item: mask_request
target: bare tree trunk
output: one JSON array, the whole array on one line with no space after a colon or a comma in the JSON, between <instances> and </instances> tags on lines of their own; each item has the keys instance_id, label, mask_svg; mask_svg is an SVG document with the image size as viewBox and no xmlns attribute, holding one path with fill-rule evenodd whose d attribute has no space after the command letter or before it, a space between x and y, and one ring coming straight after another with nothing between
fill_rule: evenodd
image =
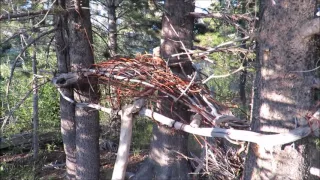
<instances>
[{"instance_id":1,"label":"bare tree trunk","mask_svg":"<svg viewBox=\"0 0 320 180\"><path fill-rule=\"evenodd\" d=\"M99 145L99 115L98 111L91 108L85 108L75 107L76 140L75 138L76 146L76 179L81 179L85 180L90 179L99 179L100 162ZM89 5L89 0L68 0L67 3L73 5L74 9L68 10L68 21L69 43L69 54L72 67L90 67L94 62L92 42L92 34L90 17ZM98 103L99 97L99 93L96 85L92 84L88 78L88 82L82 82L76 85L75 86L74 99L78 102L87 102Z\"/></svg>"},{"instance_id":2,"label":"bare tree trunk","mask_svg":"<svg viewBox=\"0 0 320 180\"><path fill-rule=\"evenodd\" d=\"M296 123L303 120L308 111L312 100L311 87L311 80L314 76L315 71L307 72L300 72L302 71L314 68L314 63L319 57L316 56L316 47L312 41L314 31L320 32L319 21L311 21L314 17L315 1L311 0L304 1L272 1L261 1L260 8L260 20L259 30L257 38L258 43L257 58L257 70L255 82L253 90L252 130L256 131L273 132L279 133L288 131L302 124ZM294 180L305 179L317 179L310 175L308 171L309 165L316 166L318 169L320 165L319 158L319 151L312 145L310 137L307 139L303 139L292 144L270 148L261 147L251 144L245 166L244 177L245 180L258 179L290 179ZM309 22L309 26L304 24Z\"/></svg>"},{"instance_id":3,"label":"bare tree trunk","mask_svg":"<svg viewBox=\"0 0 320 180\"><path fill-rule=\"evenodd\" d=\"M247 110L246 101L247 96L246 95L246 88L247 76L247 72L246 68L242 70L241 71L239 79L239 94L241 102L242 108L246 110ZM240 53L241 61L243 67L247 67L247 60L244 54L242 53ZM246 6L247 2L246 0L242 0L241 4L242 8L241 6L242 15L246 13ZM246 21L242 19L239 22L239 23L243 29L246 29ZM242 44L241 46L242 48L246 48L246 40L245 40L240 43ZM245 37L245 35L244 33L240 33L241 38ZM246 117L241 117L244 118Z\"/></svg>"},{"instance_id":4,"label":"bare tree trunk","mask_svg":"<svg viewBox=\"0 0 320 180\"><path fill-rule=\"evenodd\" d=\"M76 148L76 143L75 139L76 135L75 120L75 106L71 103L66 100L60 95L60 106L61 128L62 138L64 146L64 150L66 155L66 173L67 179L75 180L76 174L76 154L75 156ZM55 17L55 24L57 28L55 35L56 46L55 44L58 64L58 73L67 73L71 70L70 63L69 49L68 38L69 33L67 22L67 14L56 14ZM73 98L73 92L72 88L61 88L60 90L68 97ZM56 7L61 7L66 10L66 4L65 0L63 0L56 3Z\"/></svg>"},{"instance_id":5,"label":"bare tree trunk","mask_svg":"<svg viewBox=\"0 0 320 180\"><path fill-rule=\"evenodd\" d=\"M111 56L112 57L116 55L117 53L117 27L116 20L117 22L116 12L116 8L118 7L122 0L106 0L108 15L108 21L109 39L109 44L108 42L109 48L109 52Z\"/></svg>"},{"instance_id":6,"label":"bare tree trunk","mask_svg":"<svg viewBox=\"0 0 320 180\"><path fill-rule=\"evenodd\" d=\"M37 73L37 59L36 44L35 42L33 46L34 48L32 60L33 81L32 87L33 89L33 116L32 120L33 126L33 158L36 160L38 158L39 150L39 144L38 129L39 125L38 108L38 87L37 89L38 84L38 80L36 75Z\"/></svg>"},{"instance_id":7,"label":"bare tree trunk","mask_svg":"<svg viewBox=\"0 0 320 180\"><path fill-rule=\"evenodd\" d=\"M153 128L153 136L149 158L146 162L141 171L136 175L135 179L150 179L154 178L159 180L184 179L182 180L189 179L190 166L185 158L180 154L187 155L188 151L187 141L188 137L187 133L176 131L161 125L159 126L155 124ZM166 0L164 9L166 10L162 21L162 36L163 38L161 46L161 56L166 59L170 57L172 54L183 51L183 46L177 41L181 41L187 49L192 47L193 32L194 18L185 16L189 13L194 11L194 1L174 0ZM168 117L175 119L180 119L170 111L170 107L173 107L172 111L176 112L181 117L185 120L189 121L191 115L183 105L177 103L172 106L173 100L168 98L169 99L161 100L162 111L161 113ZM187 57L180 57L186 62L182 62L182 67L170 67L173 72L182 76L186 74L190 75L193 70L190 62L188 62ZM170 64L182 60L170 58Z\"/></svg>"}]
</instances>

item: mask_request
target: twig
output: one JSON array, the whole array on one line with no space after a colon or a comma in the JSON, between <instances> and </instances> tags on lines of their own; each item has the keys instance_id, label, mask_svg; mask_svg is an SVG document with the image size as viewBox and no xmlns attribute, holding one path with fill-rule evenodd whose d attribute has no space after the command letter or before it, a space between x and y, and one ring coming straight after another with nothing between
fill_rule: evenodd
<instances>
[{"instance_id":1,"label":"twig","mask_svg":"<svg viewBox=\"0 0 320 180\"><path fill-rule=\"evenodd\" d=\"M15 110L19 108L22 103L23 105L23 103L29 96L33 91L34 90L32 87L32 89L28 91L24 97L14 106L8 114L8 115L5 119L1 127L1 132L3 132L3 130L7 122L11 117L15 111ZM48 80L43 83L37 86L37 88L38 88L44 85L48 82L50 81Z\"/></svg>"},{"instance_id":2,"label":"twig","mask_svg":"<svg viewBox=\"0 0 320 180\"><path fill-rule=\"evenodd\" d=\"M52 29L39 35L39 36L34 39L23 48L15 59L15 60L12 65L10 72L9 80L7 84L6 94L8 97L9 90L13 76L14 71L16 66L16 64L18 60L21 56L27 49L29 47L34 43L44 36L52 33L57 29L55 28L53 29Z\"/></svg>"},{"instance_id":3,"label":"twig","mask_svg":"<svg viewBox=\"0 0 320 180\"><path fill-rule=\"evenodd\" d=\"M42 18L38 23L33 26L36 27L42 22L45 20L49 13L56 1L57 0L54 0L50 5L48 9L47 8L47 13L46 11L44 18L43 16L43 20Z\"/></svg>"},{"instance_id":4,"label":"twig","mask_svg":"<svg viewBox=\"0 0 320 180\"><path fill-rule=\"evenodd\" d=\"M223 75L215 75L213 74L211 75L206 79L201 82L204 84L208 81L213 78L222 78L227 77L240 71L244 69L246 67L240 66L238 69L230 73Z\"/></svg>"},{"instance_id":5,"label":"twig","mask_svg":"<svg viewBox=\"0 0 320 180\"><path fill-rule=\"evenodd\" d=\"M236 21L241 20L239 19L243 19L248 21L252 21L256 19L259 19L257 18L253 18L244 14L229 14L217 12L215 13L209 13L209 14L194 12L190 12L189 15L194 17L197 18L210 18L225 19L227 17L232 19Z\"/></svg>"},{"instance_id":6,"label":"twig","mask_svg":"<svg viewBox=\"0 0 320 180\"><path fill-rule=\"evenodd\" d=\"M21 34L25 33L29 30L21 31L21 28L19 31L21 32L17 32L13 34L13 35L2 42L1 43L0 45L2 45L6 43L12 39L16 37Z\"/></svg>"},{"instance_id":7,"label":"twig","mask_svg":"<svg viewBox=\"0 0 320 180\"><path fill-rule=\"evenodd\" d=\"M220 48L231 45L236 42L242 41L246 40L250 38L250 36L247 36L243 38L236 39L232 41L225 42L216 46L217 47L209 48L205 51L199 52L190 52L186 51L185 53L180 53L171 55L171 57L174 57L187 54L189 55L192 54L195 56L202 56L210 54L219 50L219 48Z\"/></svg>"},{"instance_id":8,"label":"twig","mask_svg":"<svg viewBox=\"0 0 320 180\"><path fill-rule=\"evenodd\" d=\"M196 78L197 74L197 72L196 70L192 79L186 88L182 91L180 95L175 101L176 103L183 95L187 94L186 93L194 82Z\"/></svg>"},{"instance_id":9,"label":"twig","mask_svg":"<svg viewBox=\"0 0 320 180\"><path fill-rule=\"evenodd\" d=\"M310 70L300 71L289 71L292 72L303 72L301 73L306 72L311 72L316 70L320 68L320 66L318 66L315 68ZM318 60L318 62L319 62L319 61ZM316 64L317 64L317 63L316 62Z\"/></svg>"},{"instance_id":10,"label":"twig","mask_svg":"<svg viewBox=\"0 0 320 180\"><path fill-rule=\"evenodd\" d=\"M42 11L33 12L29 12L16 14L10 13L2 14L0 17L0 21L7 20L11 20L13 18L17 18L29 16L34 16L46 14L49 11L47 10L40 10Z\"/></svg>"},{"instance_id":11,"label":"twig","mask_svg":"<svg viewBox=\"0 0 320 180\"><path fill-rule=\"evenodd\" d=\"M211 115L215 116L217 118L221 116L222 115L218 114L217 110L212 103L210 103L206 97L204 97L206 96L200 93L200 95L207 105L210 107L211 111Z\"/></svg>"},{"instance_id":12,"label":"twig","mask_svg":"<svg viewBox=\"0 0 320 180\"><path fill-rule=\"evenodd\" d=\"M181 44L185 52L188 53L187 49L184 44L181 40L178 33L176 31L170 21L168 17L165 15L166 20L167 20L170 25L170 26L177 37L178 37L179 41ZM188 57L191 62L192 62L192 56L191 58L190 54L187 54Z\"/></svg>"}]
</instances>

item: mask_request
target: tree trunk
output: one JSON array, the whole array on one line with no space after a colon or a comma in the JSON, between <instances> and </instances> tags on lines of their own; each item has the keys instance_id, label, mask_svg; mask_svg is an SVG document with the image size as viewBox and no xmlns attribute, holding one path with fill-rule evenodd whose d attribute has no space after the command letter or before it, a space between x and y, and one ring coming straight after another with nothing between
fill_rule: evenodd
<instances>
[{"instance_id":1,"label":"tree trunk","mask_svg":"<svg viewBox=\"0 0 320 180\"><path fill-rule=\"evenodd\" d=\"M160 180L189 179L190 167L186 160L182 155L188 155L187 141L188 137L187 133L176 131L165 126L155 124L153 128L153 135L149 158L146 163L135 177L137 179L150 179L154 178ZM194 11L194 1L174 0L166 0L164 9L166 10L162 20L162 33L161 56L166 59L170 57L173 54L183 51L183 47L179 41L183 42L184 46L189 49L192 47L194 18L186 16L189 13ZM168 98L161 101L161 113L168 117L179 120L179 117L172 114L170 107L173 107L172 111L176 112L180 117L189 122L191 113L188 112L186 107L177 103L172 106L173 100ZM190 75L192 72L192 66L187 57L180 57L185 60L170 58L169 64L181 61L183 71L180 66L170 68L173 72L182 76L186 74Z\"/></svg>"},{"instance_id":2,"label":"tree trunk","mask_svg":"<svg viewBox=\"0 0 320 180\"><path fill-rule=\"evenodd\" d=\"M312 35L316 31L320 32L319 21L313 21L316 2L312 0L300 1L286 1L261 1L260 8L260 21L259 30L257 38L258 45L257 56L257 72L253 90L252 131L276 132L275 133L286 132L297 127L295 121L303 120L309 109L312 101L311 88L311 82L314 76L315 71L307 72L300 72L314 68L314 63L318 58L316 55L316 47L312 41ZM290 179L294 180L305 179L311 179L315 178L309 175L308 169L310 165L319 168L319 161L313 158L319 156L311 142L311 137L288 145L279 146L267 149L253 145L255 144L250 145L248 156L246 162L244 174L244 179L248 180L253 179ZM310 23L309 27L303 23Z\"/></svg>"},{"instance_id":3,"label":"tree trunk","mask_svg":"<svg viewBox=\"0 0 320 180\"><path fill-rule=\"evenodd\" d=\"M85 108L75 107L76 140L75 138L76 146L76 179L99 179L100 160L99 147L99 115L97 110L90 108ZM68 10L68 21L69 43L69 54L72 67L85 67L89 68L94 62L92 42L92 34L90 17L89 5L89 0L68 0L69 4L73 5L75 9ZM74 97L77 102L87 102L98 103L99 97L99 93L96 85L90 83L90 79L85 83L83 82L75 85Z\"/></svg>"},{"instance_id":4,"label":"tree trunk","mask_svg":"<svg viewBox=\"0 0 320 180\"><path fill-rule=\"evenodd\" d=\"M33 129L33 156L34 160L37 160L39 152L39 143L38 128L39 124L38 107L38 80L36 76L35 76L37 73L37 59L36 44L35 42L33 46L34 48L32 60L33 81L32 87L33 89L33 115L32 119Z\"/></svg>"},{"instance_id":5,"label":"tree trunk","mask_svg":"<svg viewBox=\"0 0 320 180\"><path fill-rule=\"evenodd\" d=\"M108 42L109 48L109 52L111 56L112 57L116 55L117 53L117 26L116 22L117 20L116 13L116 9L119 4L122 1L112 0L106 0L108 15L108 21L109 39L109 44Z\"/></svg>"},{"instance_id":6,"label":"tree trunk","mask_svg":"<svg viewBox=\"0 0 320 180\"><path fill-rule=\"evenodd\" d=\"M62 138L64 146L64 150L66 155L66 173L67 179L75 179L76 173L76 158L75 154L76 150L76 138L75 118L74 120L75 114L75 106L71 103L66 100L60 95L60 106L61 128ZM59 14L55 15L55 24L57 28L55 35L56 46L55 44L58 64L58 73L67 73L71 70L70 63L69 49L68 38L69 33L67 22L67 14L63 13L64 14ZM73 98L73 92L72 88L59 88L67 97ZM66 4L65 0L63 0L56 4L57 7L61 7L66 10Z\"/></svg>"},{"instance_id":7,"label":"tree trunk","mask_svg":"<svg viewBox=\"0 0 320 180\"><path fill-rule=\"evenodd\" d=\"M247 72L246 68L242 70L241 71L239 78L239 94L241 102L242 108L246 110L246 86ZM247 67L247 60L244 54L245 53L240 53L241 62L243 67ZM246 12L246 0L242 0L241 4L241 8L242 14L245 14ZM242 19L239 22L240 26L244 29L246 29L246 21ZM241 47L245 49L246 47L246 40L245 40L241 42ZM242 31L240 34L241 38L244 38L245 36L245 35Z\"/></svg>"},{"instance_id":8,"label":"tree trunk","mask_svg":"<svg viewBox=\"0 0 320 180\"><path fill-rule=\"evenodd\" d=\"M99 179L100 160L99 153L99 116L97 111L90 108L77 108L72 104L60 97L61 128L66 156L67 175L69 179ZM79 66L84 67L88 67L94 63L93 53L93 49L91 45L92 41L90 14L89 10L81 7L89 7L89 0L80 1L78 0L74 1L68 0L58 2L59 7L66 9L65 14L56 15L56 24L58 29L55 35L56 37L56 48L58 60L59 73L69 72L72 66L75 68ZM75 93L72 88L61 88L61 91L67 96L75 99L78 102L92 102L96 103L98 99L98 92L97 87L89 82L75 85Z\"/></svg>"}]
</instances>

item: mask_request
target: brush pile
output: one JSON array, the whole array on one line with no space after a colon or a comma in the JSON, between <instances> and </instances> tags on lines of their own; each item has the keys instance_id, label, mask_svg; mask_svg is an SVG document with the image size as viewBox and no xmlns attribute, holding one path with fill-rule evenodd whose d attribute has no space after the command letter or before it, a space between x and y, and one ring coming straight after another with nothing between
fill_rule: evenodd
<instances>
[{"instance_id":1,"label":"brush pile","mask_svg":"<svg viewBox=\"0 0 320 180\"><path fill-rule=\"evenodd\" d=\"M167 65L165 61L160 58L154 57L150 55L142 55L133 59L127 58L119 58L95 64L90 68L76 68L77 76L84 79L93 79L96 81L88 83L96 83L104 85L108 87L108 97L111 102L116 102L115 106L120 106L120 104L134 98L145 98L152 102L156 102L164 98L172 98L172 106L176 103L183 104L192 112L200 117L202 121L209 126L232 127L238 129L248 128L247 122L234 117L229 110L215 100L212 95L213 93L209 91L205 84L202 83L200 74L196 71L190 76L174 74ZM167 108L172 109L172 107Z\"/></svg>"}]
</instances>

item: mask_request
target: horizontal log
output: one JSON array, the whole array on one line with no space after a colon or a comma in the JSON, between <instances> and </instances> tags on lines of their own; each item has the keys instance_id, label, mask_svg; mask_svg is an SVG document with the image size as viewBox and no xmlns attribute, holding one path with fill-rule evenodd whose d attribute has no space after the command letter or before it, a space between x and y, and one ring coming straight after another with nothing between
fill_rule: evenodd
<instances>
[{"instance_id":1,"label":"horizontal log","mask_svg":"<svg viewBox=\"0 0 320 180\"><path fill-rule=\"evenodd\" d=\"M15 18L19 18L31 16L45 15L46 14L48 10L42 10L38 11L31 12L15 13L4 13L0 15L0 21L6 20L10 20Z\"/></svg>"},{"instance_id":2,"label":"horizontal log","mask_svg":"<svg viewBox=\"0 0 320 180\"><path fill-rule=\"evenodd\" d=\"M218 137L227 139L231 142L238 141L244 141L256 143L262 147L270 147L294 142L307 136L312 133L317 136L319 136L319 125L317 120L320 118L320 108L313 114L312 118L308 120L310 124L307 123L304 125L285 133L273 134L265 134L244 130L229 129L217 128L195 128L189 125L180 122L162 115L151 110L150 109L142 108L139 112L140 115L148 117L170 127L187 132L188 133L194 134L207 137ZM78 103L66 96L60 91L62 97L69 101L69 102L74 103L79 107L91 107L108 113L112 112L111 108L106 108L101 106L97 104L85 103ZM122 80L131 80L124 77L112 75L114 79L115 78L122 78ZM118 111L118 115L122 114L120 109L120 111ZM89 71L88 74L93 73Z\"/></svg>"},{"instance_id":3,"label":"horizontal log","mask_svg":"<svg viewBox=\"0 0 320 180\"><path fill-rule=\"evenodd\" d=\"M244 20L251 21L255 20L255 18L248 16L250 15L242 14L231 14L216 12L218 13L211 13L205 14L207 13L190 12L189 15L190 16L197 18L212 18L221 19L228 18L237 21L242 19ZM257 17L256 20L258 20Z\"/></svg>"},{"instance_id":4,"label":"horizontal log","mask_svg":"<svg viewBox=\"0 0 320 180\"><path fill-rule=\"evenodd\" d=\"M0 146L0 150L3 149L20 146L26 148L31 148L32 142L32 133L26 133L22 134L16 134L9 138L1 138ZM59 134L61 133L55 132L46 132L48 133L39 134L39 142L42 144L55 141L59 139Z\"/></svg>"}]
</instances>

